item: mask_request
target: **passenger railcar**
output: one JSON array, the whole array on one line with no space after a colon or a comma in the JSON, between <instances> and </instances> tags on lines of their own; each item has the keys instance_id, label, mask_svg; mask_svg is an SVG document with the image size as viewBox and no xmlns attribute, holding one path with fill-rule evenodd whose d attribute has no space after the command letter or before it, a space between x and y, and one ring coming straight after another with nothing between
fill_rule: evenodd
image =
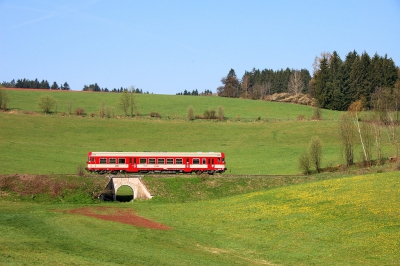
<instances>
[{"instance_id":1,"label":"passenger railcar","mask_svg":"<svg viewBox=\"0 0 400 266\"><path fill-rule=\"evenodd\" d=\"M205 173L211 174L216 173L222 173L226 170L225 155L221 152L89 152L86 170L90 172L96 172L100 174L110 173L114 174L121 173L194 173L198 174Z\"/></svg>"}]
</instances>

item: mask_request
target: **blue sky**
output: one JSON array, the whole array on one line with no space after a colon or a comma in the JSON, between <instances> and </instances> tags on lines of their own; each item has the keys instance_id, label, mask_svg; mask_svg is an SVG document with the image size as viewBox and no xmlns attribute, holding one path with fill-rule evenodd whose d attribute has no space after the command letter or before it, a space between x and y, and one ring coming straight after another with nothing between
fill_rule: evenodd
<instances>
[{"instance_id":1,"label":"blue sky","mask_svg":"<svg viewBox=\"0 0 400 266\"><path fill-rule=\"evenodd\" d=\"M307 68L311 74L314 58L322 52L336 50L343 60L348 52L355 50L360 54L366 51L371 57L376 53L383 57L386 53L400 66L400 0L297 1L237 0L226 1L208 0L121 1L101 0L30 0L0 0L0 82L23 78L55 81L59 84L68 82L72 90L80 90L86 85L97 83L101 87L108 89L133 86L157 94L173 94L186 90L215 90L221 84L220 80L233 68L239 78L254 68L279 70L287 67L295 69Z\"/></svg>"}]
</instances>

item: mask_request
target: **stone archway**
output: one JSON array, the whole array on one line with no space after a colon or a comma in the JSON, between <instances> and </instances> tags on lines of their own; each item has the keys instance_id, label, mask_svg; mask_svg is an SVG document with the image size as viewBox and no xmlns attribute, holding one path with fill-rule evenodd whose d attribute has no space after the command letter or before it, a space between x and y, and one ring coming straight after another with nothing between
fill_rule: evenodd
<instances>
[{"instance_id":1,"label":"stone archway","mask_svg":"<svg viewBox=\"0 0 400 266\"><path fill-rule=\"evenodd\" d=\"M119 187L118 190L115 191L116 196L116 200L120 202L128 202L134 199L134 193L133 188L127 185L123 185Z\"/></svg>"},{"instance_id":2,"label":"stone archway","mask_svg":"<svg viewBox=\"0 0 400 266\"><path fill-rule=\"evenodd\" d=\"M116 193L121 186L128 186L132 189L133 193L133 199L139 198L150 199L152 198L152 196L146 187L141 180L142 176L122 176L124 177L111 176L110 180L107 186L107 189L112 192L114 202L116 199Z\"/></svg>"}]
</instances>

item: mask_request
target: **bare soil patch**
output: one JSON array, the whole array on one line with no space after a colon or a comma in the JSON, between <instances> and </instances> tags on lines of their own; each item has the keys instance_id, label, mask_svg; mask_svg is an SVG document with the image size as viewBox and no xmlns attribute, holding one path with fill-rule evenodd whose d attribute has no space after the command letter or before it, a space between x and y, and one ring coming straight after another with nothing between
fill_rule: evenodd
<instances>
[{"instance_id":1,"label":"bare soil patch","mask_svg":"<svg viewBox=\"0 0 400 266\"><path fill-rule=\"evenodd\" d=\"M78 214L96 218L104 220L117 222L127 224L138 227L142 227L146 228L162 230L169 230L173 229L169 227L160 223L155 222L135 214L134 214L132 210L126 210L118 208L106 207L84 207L80 208L74 209L68 211L68 213Z\"/></svg>"}]
</instances>

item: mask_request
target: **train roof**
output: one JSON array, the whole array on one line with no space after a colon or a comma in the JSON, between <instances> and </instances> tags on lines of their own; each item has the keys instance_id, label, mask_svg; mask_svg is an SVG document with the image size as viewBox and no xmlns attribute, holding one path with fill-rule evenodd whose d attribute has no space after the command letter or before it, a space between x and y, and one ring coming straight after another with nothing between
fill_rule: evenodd
<instances>
[{"instance_id":1,"label":"train roof","mask_svg":"<svg viewBox=\"0 0 400 266\"><path fill-rule=\"evenodd\" d=\"M101 156L108 157L112 156L125 157L134 157L141 156L146 157L150 156L159 157L169 157L167 156L176 157L192 157L201 156L214 157L218 157L222 156L222 152L90 152L91 156Z\"/></svg>"}]
</instances>

